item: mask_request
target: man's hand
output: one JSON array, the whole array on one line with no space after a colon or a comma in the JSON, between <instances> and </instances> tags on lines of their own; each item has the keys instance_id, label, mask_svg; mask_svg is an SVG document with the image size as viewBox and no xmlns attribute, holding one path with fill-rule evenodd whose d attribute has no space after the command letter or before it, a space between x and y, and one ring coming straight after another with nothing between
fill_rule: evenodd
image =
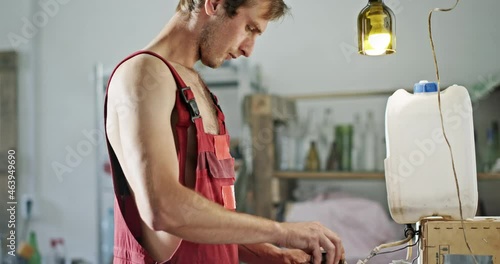
<instances>
[{"instance_id":1,"label":"man's hand","mask_svg":"<svg viewBox=\"0 0 500 264\"><path fill-rule=\"evenodd\" d=\"M262 244L239 245L239 253L240 261L250 264L309 264L312 258L310 255L301 250L297 249L290 249L280 248L268 243L260 243Z\"/></svg>"},{"instance_id":2,"label":"man's hand","mask_svg":"<svg viewBox=\"0 0 500 264\"><path fill-rule=\"evenodd\" d=\"M281 249L281 262L276 262L276 264L280 263L281 264L307 264L311 263L311 256L303 251L304 250L296 249Z\"/></svg>"},{"instance_id":3,"label":"man's hand","mask_svg":"<svg viewBox=\"0 0 500 264\"><path fill-rule=\"evenodd\" d=\"M345 254L343 246L339 236L324 226L317 222L307 222L305 223L280 223L282 230L282 234L281 236L282 240L278 241L279 245L288 248L300 249L308 253L312 254L313 258L314 264L321 264L322 254L322 248L327 254L327 264L338 264Z\"/></svg>"}]
</instances>

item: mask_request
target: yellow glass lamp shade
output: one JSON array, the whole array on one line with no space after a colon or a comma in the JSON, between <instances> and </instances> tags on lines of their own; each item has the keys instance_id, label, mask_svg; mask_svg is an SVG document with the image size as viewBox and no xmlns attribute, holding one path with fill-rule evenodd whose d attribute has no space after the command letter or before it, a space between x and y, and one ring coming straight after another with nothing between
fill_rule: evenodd
<instances>
[{"instance_id":1,"label":"yellow glass lamp shade","mask_svg":"<svg viewBox=\"0 0 500 264\"><path fill-rule=\"evenodd\" d=\"M368 5L362 9L358 16L358 52L364 55L375 56L395 53L396 44L395 29L395 18L393 12L384 4L382 0L369 0Z\"/></svg>"}]
</instances>

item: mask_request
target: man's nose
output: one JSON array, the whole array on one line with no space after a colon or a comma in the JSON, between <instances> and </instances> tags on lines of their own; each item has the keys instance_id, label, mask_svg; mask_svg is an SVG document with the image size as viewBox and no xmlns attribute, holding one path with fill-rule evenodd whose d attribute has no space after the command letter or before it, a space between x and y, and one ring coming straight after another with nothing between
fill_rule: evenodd
<instances>
[{"instance_id":1,"label":"man's nose","mask_svg":"<svg viewBox=\"0 0 500 264\"><path fill-rule=\"evenodd\" d=\"M240 50L243 56L248 57L250 57L253 51L255 42L255 37L249 37L251 38L247 38L240 46Z\"/></svg>"}]
</instances>

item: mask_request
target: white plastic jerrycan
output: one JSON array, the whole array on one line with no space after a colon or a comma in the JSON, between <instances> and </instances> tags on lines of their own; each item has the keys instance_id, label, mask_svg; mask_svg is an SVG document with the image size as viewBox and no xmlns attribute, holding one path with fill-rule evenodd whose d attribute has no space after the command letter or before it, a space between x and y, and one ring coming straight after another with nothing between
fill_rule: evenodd
<instances>
[{"instance_id":1,"label":"white plastic jerrycan","mask_svg":"<svg viewBox=\"0 0 500 264\"><path fill-rule=\"evenodd\" d=\"M430 216L440 216L460 219L459 203L452 165L450 152L443 135L438 104L438 88L436 83L423 81L415 84L413 95L402 89L398 90L388 99L385 124L387 148L387 157L385 161L385 173L389 207L392 218L398 223L403 224L416 223L422 218ZM472 109L471 101L467 89L462 86L454 85L441 92L441 101L445 131L451 145L461 196L463 215L464 219L474 217L477 209L478 197Z\"/></svg>"}]
</instances>

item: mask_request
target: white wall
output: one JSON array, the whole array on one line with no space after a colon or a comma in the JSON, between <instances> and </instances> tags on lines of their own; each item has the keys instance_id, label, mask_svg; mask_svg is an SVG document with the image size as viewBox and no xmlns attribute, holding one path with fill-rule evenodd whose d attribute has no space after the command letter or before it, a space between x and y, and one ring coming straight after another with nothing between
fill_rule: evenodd
<instances>
[{"instance_id":1,"label":"white wall","mask_svg":"<svg viewBox=\"0 0 500 264\"><path fill-rule=\"evenodd\" d=\"M36 165L36 173L25 163L24 173L36 175L36 194L41 208L32 226L38 231L42 250L47 250L50 236L65 236L69 257L84 257L96 263L97 255L96 163L94 151L82 156L82 162L59 181L51 165L54 161L65 164L68 148L75 150L86 138L82 133L95 127L94 91L91 79L92 68L97 61L112 66L126 55L146 45L173 13L176 1L159 0L143 2L128 0L88 1L60 0L59 10L38 33L39 44L26 55L39 58L34 112L21 112L21 149L32 149L24 142L30 142L30 120L36 120L36 160L28 162ZM389 89L412 86L415 81L434 78L432 59L427 37L426 24L428 10L436 5L449 6L454 1L401 1L395 0L392 4L397 14L397 54L389 56L373 58L343 53L342 48L349 51L355 48L355 26L357 14L367 1L309 1L289 0L293 16L286 18L283 22L272 24L258 42L254 54L254 63L262 64L266 81L272 93L294 93L348 90ZM458 83L467 85L478 82L479 76L500 72L497 44L500 40L496 11L500 9L500 2L494 0L462 1L456 12L435 14L435 32L443 84ZM19 32L23 26L22 18L30 14L28 1L2 1L0 11L0 48L7 50L10 46L5 37L9 32ZM21 109L30 109L28 103L32 95L22 91L29 88L22 86L20 98ZM28 45L19 47L21 51L36 42L36 37ZM29 76L23 75L21 83L29 83ZM22 188L29 189L29 184L24 183ZM29 153L20 156L28 159ZM376 189L384 190L382 185Z\"/></svg>"},{"instance_id":2,"label":"white wall","mask_svg":"<svg viewBox=\"0 0 500 264\"><path fill-rule=\"evenodd\" d=\"M285 19L282 23L272 24L258 42L254 54L254 59L263 63L271 91L279 93L301 93L305 92L378 89L382 90L409 87L421 79L435 79L434 68L427 30L427 14L432 7L449 7L456 1L406 0L387 1L396 13L397 53L393 55L377 57L360 56L348 52L344 53L343 49L350 51L357 46L356 33L357 15L368 1L288 1L292 9L293 17ZM442 84L458 83L466 85L479 82L479 76L500 72L498 44L500 32L497 28L500 21L495 11L500 7L500 2L493 0L478 1L461 1L458 7L452 12L433 14L433 31L441 69Z\"/></svg>"}]
</instances>

